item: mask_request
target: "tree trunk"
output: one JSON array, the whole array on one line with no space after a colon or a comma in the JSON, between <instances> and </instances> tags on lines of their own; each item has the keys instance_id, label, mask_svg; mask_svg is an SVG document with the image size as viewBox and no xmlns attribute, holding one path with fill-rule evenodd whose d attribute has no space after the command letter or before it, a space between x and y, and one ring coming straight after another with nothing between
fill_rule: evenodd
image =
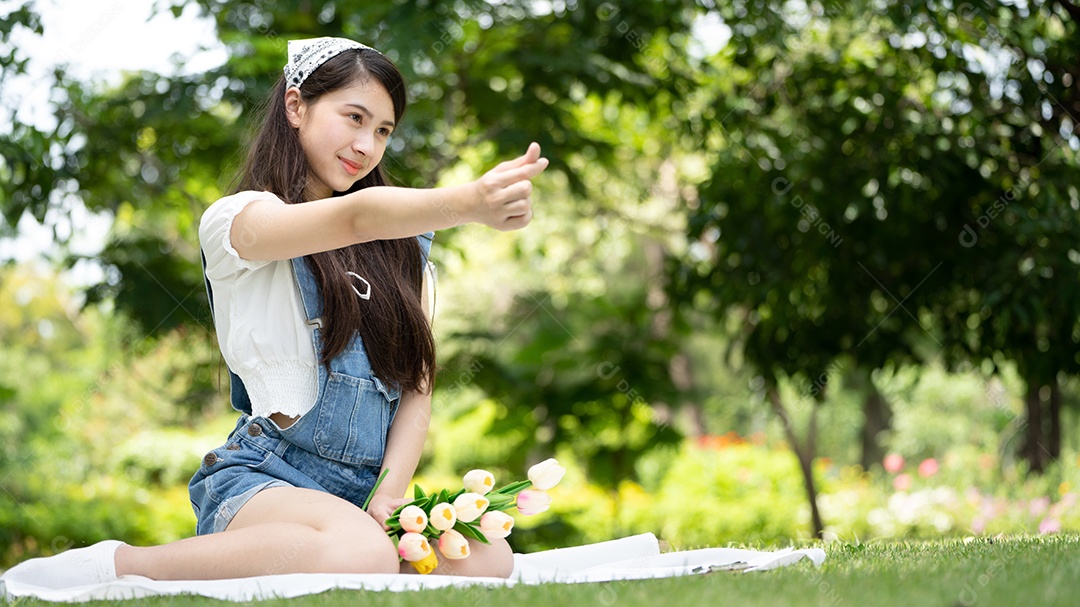
<instances>
[{"instance_id":1,"label":"tree trunk","mask_svg":"<svg viewBox=\"0 0 1080 607\"><path fill-rule=\"evenodd\" d=\"M869 470L871 465L882 462L885 454L878 438L881 432L888 430L891 426L892 411L887 401L875 386L868 372L865 385L864 418L862 430L862 440L861 465L864 470Z\"/></svg>"},{"instance_id":2,"label":"tree trunk","mask_svg":"<svg viewBox=\"0 0 1080 607\"><path fill-rule=\"evenodd\" d=\"M1044 441L1042 407L1039 382L1029 379L1025 400L1027 415L1025 433L1025 441L1022 448L1022 455L1028 463L1030 472L1041 474L1044 470L1044 461L1047 450Z\"/></svg>"},{"instance_id":3,"label":"tree trunk","mask_svg":"<svg viewBox=\"0 0 1080 607\"><path fill-rule=\"evenodd\" d=\"M692 438L699 438L708 434L708 427L702 406L698 403L694 401L685 401L681 407L688 412L689 424L689 433Z\"/></svg>"},{"instance_id":4,"label":"tree trunk","mask_svg":"<svg viewBox=\"0 0 1080 607\"><path fill-rule=\"evenodd\" d=\"M1060 385L1056 376L1050 383L1050 393L1048 413L1050 418L1048 426L1049 436L1047 437L1048 451L1048 455L1051 460L1056 460L1060 458L1061 454L1061 441L1062 437L1061 418L1061 394Z\"/></svg>"},{"instance_id":5,"label":"tree trunk","mask_svg":"<svg viewBox=\"0 0 1080 607\"><path fill-rule=\"evenodd\" d=\"M783 425L785 433L798 459L811 511L811 518L815 537L822 539L824 528L817 502L817 493L813 475L812 466L816 450L817 416L817 401L812 406L805 445L801 443L794 429L792 421L780 398L778 391L775 386L769 386L766 391L768 399Z\"/></svg>"},{"instance_id":6,"label":"tree trunk","mask_svg":"<svg viewBox=\"0 0 1080 607\"><path fill-rule=\"evenodd\" d=\"M683 394L691 394L694 385L692 368L690 359L685 352L680 351L673 356L669 364L669 374L675 388ZM707 435L707 426L701 405L693 399L687 398L680 403L680 409L687 411L689 424L688 433L692 439Z\"/></svg>"}]
</instances>

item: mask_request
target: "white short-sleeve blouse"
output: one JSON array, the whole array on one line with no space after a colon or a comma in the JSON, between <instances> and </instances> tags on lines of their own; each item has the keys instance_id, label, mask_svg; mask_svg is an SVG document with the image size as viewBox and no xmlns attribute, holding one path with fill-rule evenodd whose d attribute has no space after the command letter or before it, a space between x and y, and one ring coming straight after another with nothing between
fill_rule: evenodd
<instances>
[{"instance_id":1,"label":"white short-sleeve blouse","mask_svg":"<svg viewBox=\"0 0 1080 607\"><path fill-rule=\"evenodd\" d=\"M294 278L290 260L262 261L242 259L231 242L231 227L236 216L250 203L256 200L266 200L286 204L270 192L245 191L219 199L203 213L199 228L200 244L206 259L205 273L213 290L213 313L220 348L227 365L243 382L251 401L253 415L266 417L275 412L296 418L304 414L314 406L318 389L317 363L311 332L305 321L305 313ZM429 262L425 276L425 292L433 280L433 266Z\"/></svg>"}]
</instances>

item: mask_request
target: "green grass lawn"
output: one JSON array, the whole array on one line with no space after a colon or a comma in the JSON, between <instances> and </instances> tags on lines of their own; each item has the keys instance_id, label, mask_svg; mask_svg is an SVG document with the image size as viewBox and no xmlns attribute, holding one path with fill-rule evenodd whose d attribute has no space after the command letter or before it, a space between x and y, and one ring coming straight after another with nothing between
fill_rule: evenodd
<instances>
[{"instance_id":1,"label":"green grass lawn","mask_svg":"<svg viewBox=\"0 0 1080 607\"><path fill-rule=\"evenodd\" d=\"M774 571L747 573L719 572L695 576L642 581L568 585L546 585L491 589L482 587L406 593L339 591L287 600L266 600L258 605L319 606L390 606L429 607L435 605L530 605L546 607L569 605L598 605L610 607L685 605L705 606L758 605L839 606L843 605L920 606L1017 606L1080 605L1080 534L1060 534L1037 537L980 538L966 543L959 540L916 542L881 541L863 544L832 543L824 547L828 555L824 565L816 569L807 562ZM192 606L220 602L194 597L172 597L140 601L151 606ZM134 602L93 602L86 605L130 605ZM33 605L38 601L16 601L17 605Z\"/></svg>"}]
</instances>

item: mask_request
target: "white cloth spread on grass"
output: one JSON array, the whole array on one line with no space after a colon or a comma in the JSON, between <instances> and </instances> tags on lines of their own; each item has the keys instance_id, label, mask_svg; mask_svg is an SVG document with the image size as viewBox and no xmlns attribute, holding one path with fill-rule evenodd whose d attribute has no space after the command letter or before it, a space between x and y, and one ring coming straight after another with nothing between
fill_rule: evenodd
<instances>
[{"instance_id":1,"label":"white cloth spread on grass","mask_svg":"<svg viewBox=\"0 0 1080 607\"><path fill-rule=\"evenodd\" d=\"M747 571L764 570L785 566L807 557L816 567L825 560L825 552L820 549L787 549L769 552L723 548L713 548L660 554L658 540L650 533L605 542L526 554L515 554L515 570L509 579L487 578L469 578L435 575L365 574L293 574L210 581L155 581L137 576L127 576L111 583L56 590L45 589L0 579L4 596L10 601L22 597L31 597L47 601L65 602L128 599L162 595L196 595L229 601L247 601L274 598L289 598L336 589L350 589L374 591L402 591L467 586L476 584L494 587L521 584L597 582L668 577L727 570Z\"/></svg>"}]
</instances>

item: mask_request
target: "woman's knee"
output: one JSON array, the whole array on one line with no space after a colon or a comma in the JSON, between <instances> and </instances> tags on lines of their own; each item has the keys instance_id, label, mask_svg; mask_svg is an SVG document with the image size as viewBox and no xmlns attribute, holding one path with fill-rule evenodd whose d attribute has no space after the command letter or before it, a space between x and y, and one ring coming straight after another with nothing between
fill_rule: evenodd
<instances>
[{"instance_id":1,"label":"woman's knee","mask_svg":"<svg viewBox=\"0 0 1080 607\"><path fill-rule=\"evenodd\" d=\"M508 578L512 574L514 566L513 553L508 543L503 539L494 540L489 544L484 544L475 540L469 539L470 549L470 556L463 559L449 560L439 557L440 564L433 572L437 574L476 577L485 577Z\"/></svg>"},{"instance_id":2,"label":"woman's knee","mask_svg":"<svg viewBox=\"0 0 1080 607\"><path fill-rule=\"evenodd\" d=\"M492 544L488 546L490 554L489 559L490 577L509 578L513 572L514 564L513 551L505 539L493 540Z\"/></svg>"},{"instance_id":3,"label":"woman's knee","mask_svg":"<svg viewBox=\"0 0 1080 607\"><path fill-rule=\"evenodd\" d=\"M357 515L350 520L340 520L319 530L320 554L324 555L326 566L334 572L351 573L398 573L400 565L396 548L383 529L366 512L358 511Z\"/></svg>"},{"instance_id":4,"label":"woman's knee","mask_svg":"<svg viewBox=\"0 0 1080 607\"><path fill-rule=\"evenodd\" d=\"M312 560L300 569L329 573L393 573L399 571L399 562L395 546L380 525L367 513L355 505L333 495L311 490L288 487L267 489L258 493L243 506L230 525L230 529L240 529L257 525L280 523L296 525L296 539L290 554L301 555Z\"/></svg>"}]
</instances>

